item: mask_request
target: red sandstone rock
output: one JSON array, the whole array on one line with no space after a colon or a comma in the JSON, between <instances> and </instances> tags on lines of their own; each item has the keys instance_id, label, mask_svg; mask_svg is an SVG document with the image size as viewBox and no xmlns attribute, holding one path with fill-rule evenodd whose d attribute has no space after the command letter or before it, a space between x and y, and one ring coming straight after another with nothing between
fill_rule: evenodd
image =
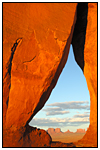
<instances>
[{"instance_id":1,"label":"red sandstone rock","mask_svg":"<svg viewBox=\"0 0 100 150\"><path fill-rule=\"evenodd\" d=\"M15 42L14 39L23 38L19 46L16 50L12 61L11 78L11 86L9 95L9 99L7 111L6 116L6 128L12 128L12 130L16 130L16 129L26 125L39 110L43 107L56 83L59 76L67 60L68 54L73 32L76 19L75 13L77 4L73 3L63 4L65 3L39 3L41 4L35 3L24 3L26 4L18 3L3 3L3 9L4 13L3 16L4 30L3 34L4 40L4 54L6 50L9 55L8 49L11 49L13 43ZM11 36L9 32L6 33L6 30L11 30ZM7 56L4 57L4 63L7 59ZM6 43L6 42L9 43L9 48ZM16 116L12 114L17 114ZM66 18L67 13L68 17ZM38 14L37 12L38 9ZM15 20L16 17L16 22ZM67 40L67 45L66 43Z\"/></svg>"},{"instance_id":2,"label":"red sandstone rock","mask_svg":"<svg viewBox=\"0 0 100 150\"><path fill-rule=\"evenodd\" d=\"M97 132L96 132L94 127L93 129L91 125L90 125L87 131L86 132L86 133L82 139L75 143L73 143L77 146L75 147L97 147Z\"/></svg>"},{"instance_id":3,"label":"red sandstone rock","mask_svg":"<svg viewBox=\"0 0 100 150\"><path fill-rule=\"evenodd\" d=\"M4 145L2 146L7 147L50 147L51 142L52 140L49 134L44 130L42 130L28 126L27 126L23 128L20 128L20 130L17 130L13 132L10 131L12 130L7 130L5 131L3 137L4 135L3 141L4 139L3 143Z\"/></svg>"},{"instance_id":4,"label":"red sandstone rock","mask_svg":"<svg viewBox=\"0 0 100 150\"><path fill-rule=\"evenodd\" d=\"M43 107L49 96L56 83L59 76L67 60L70 45L73 33L75 23L76 19L76 9L77 3L70 3L66 4L62 3L4 3L3 6L3 54L4 52L3 59L3 64L6 69L5 67L8 62L11 63L12 64L11 69L11 87L9 92L5 94L7 98L6 97L2 106L6 105L7 99L9 94L8 106L4 110L4 120L3 118L4 124L4 134L3 132L4 137L3 142L4 146L8 144L8 146L15 146L21 137L23 138L25 131L22 131L21 130L22 134L19 133L22 128L25 129L28 123L37 112ZM9 62L9 57L10 57L11 53L11 49L18 38L22 39L17 47L12 60ZM16 142L12 142L13 138L14 133L16 133L16 138L14 138ZM7 132L5 132L9 130L11 136L8 136ZM26 145L27 140L24 139ZM22 145L21 143L17 145ZM10 85L10 79L9 82Z\"/></svg>"},{"instance_id":5,"label":"red sandstone rock","mask_svg":"<svg viewBox=\"0 0 100 150\"><path fill-rule=\"evenodd\" d=\"M81 140L78 142L79 146L84 143L84 146L93 147L97 147L97 3L89 3L88 6L88 14L87 21L88 19L86 34L86 39L84 53L84 62L85 60L84 74L86 78L87 84L89 90L90 96L90 125L85 135L82 140Z\"/></svg>"},{"instance_id":6,"label":"red sandstone rock","mask_svg":"<svg viewBox=\"0 0 100 150\"><path fill-rule=\"evenodd\" d=\"M74 27L76 19L76 3L12 3L3 3L3 78L3 142L3 146L12 147L30 146L35 147L33 146L39 147L40 145L44 146L47 142L49 147L51 139L49 135L43 131L39 131L33 132L33 130L30 131L27 125L34 115L43 107L56 83L59 76L67 60L69 49L71 42L73 34ZM85 146L87 141L88 146L97 146L97 81L97 18L97 4L91 3L88 6L88 21L86 35L86 40L84 52L84 62L85 60L84 74L86 78L90 94L91 103L90 112L90 126L85 135L81 141ZM12 61L8 59L12 56L11 49L18 38L22 39L16 48ZM45 143L44 137L45 133L48 139ZM9 72L8 65L9 63L11 67L11 72ZM36 142L32 141L32 135ZM37 138L41 139L38 143ZM40 136L37 134L42 133ZM24 136L27 131L28 133ZM31 140L33 143L32 145Z\"/></svg>"},{"instance_id":7,"label":"red sandstone rock","mask_svg":"<svg viewBox=\"0 0 100 150\"><path fill-rule=\"evenodd\" d=\"M59 128L53 129L55 128L48 128L47 132L51 135L52 134L58 133L62 133L61 129Z\"/></svg>"},{"instance_id":8,"label":"red sandstone rock","mask_svg":"<svg viewBox=\"0 0 100 150\"><path fill-rule=\"evenodd\" d=\"M60 128L56 128L55 131L57 133L62 133L61 129Z\"/></svg>"},{"instance_id":9,"label":"red sandstone rock","mask_svg":"<svg viewBox=\"0 0 100 150\"><path fill-rule=\"evenodd\" d=\"M76 133L85 133L85 129L77 129Z\"/></svg>"},{"instance_id":10,"label":"red sandstone rock","mask_svg":"<svg viewBox=\"0 0 100 150\"><path fill-rule=\"evenodd\" d=\"M47 132L50 134L50 135L55 133L55 129L53 128L48 128Z\"/></svg>"},{"instance_id":11,"label":"red sandstone rock","mask_svg":"<svg viewBox=\"0 0 100 150\"><path fill-rule=\"evenodd\" d=\"M74 133L72 132L69 130L68 130L65 132L63 133Z\"/></svg>"}]
</instances>

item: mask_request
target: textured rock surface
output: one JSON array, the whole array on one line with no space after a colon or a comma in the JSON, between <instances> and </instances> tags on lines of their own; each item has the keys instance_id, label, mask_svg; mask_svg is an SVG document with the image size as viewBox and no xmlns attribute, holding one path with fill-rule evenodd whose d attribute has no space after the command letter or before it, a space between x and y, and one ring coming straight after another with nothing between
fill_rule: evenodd
<instances>
[{"instance_id":1,"label":"textured rock surface","mask_svg":"<svg viewBox=\"0 0 100 150\"><path fill-rule=\"evenodd\" d=\"M89 90L90 96L90 125L85 135L81 141L80 139L80 143L86 143L83 145L88 146L97 146L97 4L95 3L89 3L88 6L88 15L87 20L88 20L86 33L86 37L84 53L84 59L85 63L84 70L84 74L86 78L87 84Z\"/></svg>"},{"instance_id":2,"label":"textured rock surface","mask_svg":"<svg viewBox=\"0 0 100 150\"><path fill-rule=\"evenodd\" d=\"M6 64L9 62L9 58L11 55L11 49L18 38L22 39L17 47L13 57L11 69L11 85L9 93L10 77L9 80L9 85L6 83L8 89L5 95L7 96L3 102L6 107L3 111L6 115L3 120L4 126L4 135L3 144L7 146L6 142L8 143L13 145L6 131L12 134L16 133L16 142L20 140L18 139L23 136L29 122L36 113L43 107L49 96L56 83L59 76L67 60L70 45L72 38L74 27L76 20L76 9L77 3L52 3L4 3L3 6L3 54L4 52L3 59L3 64L4 68L3 73L7 72ZM9 143L8 141L4 139L8 139Z\"/></svg>"},{"instance_id":3,"label":"textured rock surface","mask_svg":"<svg viewBox=\"0 0 100 150\"><path fill-rule=\"evenodd\" d=\"M27 127L23 127L19 129L21 130L12 131L11 133L11 130L5 130L4 134L4 138L3 140L5 141L3 145L5 147L50 147L52 139L51 138L49 134L44 130L42 130L28 126Z\"/></svg>"},{"instance_id":4,"label":"textured rock surface","mask_svg":"<svg viewBox=\"0 0 100 150\"><path fill-rule=\"evenodd\" d=\"M41 147L47 146L56 147L63 146L67 147L68 145L64 145L57 143L52 143L51 138L46 132L42 130L34 129L28 126L29 122L36 113L43 107L56 83L59 76L67 60L69 49L72 39L75 24L76 20L76 3L33 3L3 3L3 146L14 147ZM92 3L88 4L88 21L86 33L86 39L83 59L83 52L81 47L80 52L80 56L82 56L82 65L80 65L80 59L78 57L78 53L79 52L75 53L76 48L74 46L74 53L76 58L79 62L80 67L84 70L84 74L86 78L88 87L90 94L90 126L82 140L77 143L76 142L76 146L97 146L97 19L97 5ZM17 39L21 39L16 47L16 45ZM83 42L81 46L84 46L84 38ZM38 137L39 143L37 140Z\"/></svg>"},{"instance_id":5,"label":"textured rock surface","mask_svg":"<svg viewBox=\"0 0 100 150\"><path fill-rule=\"evenodd\" d=\"M22 34L18 33L19 29L16 31L14 19L12 20L12 15L10 12L9 16L5 16L5 13L4 14L4 20L11 21L10 24L15 32L12 33L12 37L14 38L14 36L18 38L21 36L22 38L22 42L15 53L13 59L12 63L11 78L11 87L9 95L9 100L8 107L6 115L6 122L7 128L11 128L14 130L21 127L26 125L39 110L43 107L49 96L52 89L55 85L58 77L63 67L66 62L72 37L72 33L74 29L75 19L76 4L57 4L59 3L51 4L52 3L47 4L41 3L43 4L34 4L36 3L30 4L16 4L4 4L4 12L5 12L8 13L11 11L15 17L19 12L16 8L21 9L22 14L22 20L16 20L16 26L18 25ZM25 19L31 19L27 21L29 22L28 27L25 26L27 32L31 32L30 34L26 33L20 28L22 27L24 28ZM4 30L9 29L9 23L6 25L4 25ZM23 16L23 15L27 13L22 12L25 8L25 12L29 11L27 15ZM69 13L68 18L64 17ZM31 31L27 29L32 27ZM9 9L7 9L7 5L9 5ZM17 114L16 117L12 114ZM37 10L38 8L38 14L36 10ZM60 14L58 10L59 10L60 8ZM67 45L65 44L67 40ZM5 38L5 33L4 36Z\"/></svg>"}]
</instances>

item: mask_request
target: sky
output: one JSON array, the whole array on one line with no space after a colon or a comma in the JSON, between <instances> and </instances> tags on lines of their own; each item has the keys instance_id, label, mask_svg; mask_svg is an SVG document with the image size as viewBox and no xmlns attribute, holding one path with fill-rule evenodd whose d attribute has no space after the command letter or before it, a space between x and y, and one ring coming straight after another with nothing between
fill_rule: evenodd
<instances>
[{"instance_id":1,"label":"sky","mask_svg":"<svg viewBox=\"0 0 100 150\"><path fill-rule=\"evenodd\" d=\"M46 130L49 128L61 128L61 131L64 132L68 130L68 129L73 132L77 132L75 131L80 128L87 130L87 129L89 126L90 106L90 97L87 85L86 80L83 73L81 69L77 64L74 57L72 45L71 44L67 62L59 78L57 83L50 96L44 107L39 111L31 121L29 124L29 125Z\"/></svg>"}]
</instances>

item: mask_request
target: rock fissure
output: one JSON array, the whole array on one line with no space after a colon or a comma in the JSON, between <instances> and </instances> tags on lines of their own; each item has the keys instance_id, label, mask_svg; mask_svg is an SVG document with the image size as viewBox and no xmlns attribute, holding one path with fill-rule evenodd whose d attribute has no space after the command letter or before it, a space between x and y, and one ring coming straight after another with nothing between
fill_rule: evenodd
<instances>
[{"instance_id":1,"label":"rock fissure","mask_svg":"<svg viewBox=\"0 0 100 150\"><path fill-rule=\"evenodd\" d=\"M27 61L22 62L24 63L31 62L35 59L36 56L34 56L31 60Z\"/></svg>"},{"instance_id":2,"label":"rock fissure","mask_svg":"<svg viewBox=\"0 0 100 150\"><path fill-rule=\"evenodd\" d=\"M77 63L80 67L82 70L83 72L84 68L84 53L85 37L86 33L87 21L88 7L88 3L81 2L83 3L78 3L77 8L77 19L74 30L72 41L73 50L75 58L75 59Z\"/></svg>"},{"instance_id":3,"label":"rock fissure","mask_svg":"<svg viewBox=\"0 0 100 150\"><path fill-rule=\"evenodd\" d=\"M9 74L11 78L11 70L13 57L16 49L18 45L22 42L22 38L18 38L11 49L11 54L9 60L8 60L6 68L7 68L7 71L3 79L3 81L6 77L8 73Z\"/></svg>"},{"instance_id":4,"label":"rock fissure","mask_svg":"<svg viewBox=\"0 0 100 150\"><path fill-rule=\"evenodd\" d=\"M12 48L11 49L11 54L6 65L6 69L5 74L3 71L4 76L3 81L3 108L5 111L3 114L3 124L5 124L6 116L6 112L8 107L9 99L9 93L11 86L11 74L12 62L15 51L19 44L21 43L22 39L23 38L18 38L15 43L14 43Z\"/></svg>"}]
</instances>

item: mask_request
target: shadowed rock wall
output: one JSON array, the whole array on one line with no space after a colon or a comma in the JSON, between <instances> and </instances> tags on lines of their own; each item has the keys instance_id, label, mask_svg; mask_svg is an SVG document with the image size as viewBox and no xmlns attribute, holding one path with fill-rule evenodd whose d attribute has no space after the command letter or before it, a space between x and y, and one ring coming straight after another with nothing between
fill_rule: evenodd
<instances>
[{"instance_id":1,"label":"shadowed rock wall","mask_svg":"<svg viewBox=\"0 0 100 150\"><path fill-rule=\"evenodd\" d=\"M74 41L75 37L73 35L75 25L77 17L77 3L3 3L3 147L47 147L54 146L54 142L52 145L52 139L46 131L37 129L35 128L29 127L28 123L37 112L43 107L45 103L48 99L52 90L55 86L57 82L59 76L67 60L68 55L71 42L71 40L74 48L74 53L77 61L82 69L86 72L88 68L84 67L83 62L89 61L88 57L83 59L83 49L79 51L82 59L82 66L78 60L78 56L75 51L76 51L76 46ZM91 114L90 117L90 125L93 125L92 120ZM93 75L92 77L94 85L96 82ZM95 11L96 11L96 6L94 7L89 7ZM94 109L91 108L90 113L94 113ZM89 33L88 28L87 30L86 37ZM93 30L97 26L93 26L95 27L90 29ZM82 48L84 45L84 41L83 39ZM96 62L93 67L96 68ZM86 75L86 79L88 80L88 76L84 73ZM93 85L89 86L89 90ZM89 79L89 84L92 83ZM86 53L84 52L84 58ZM70 146L75 146L74 144ZM92 57L90 60L92 61ZM94 120L96 124L95 118ZM85 36L85 34L82 35ZM96 100L95 102L96 106Z\"/></svg>"},{"instance_id":2,"label":"shadowed rock wall","mask_svg":"<svg viewBox=\"0 0 100 150\"><path fill-rule=\"evenodd\" d=\"M77 63L83 71L84 67L84 50L85 38L87 23L87 19L88 7L88 3L84 3L84 2L82 3L78 3L77 10L77 19L74 30L72 41L73 50L75 58L75 59Z\"/></svg>"}]
</instances>

